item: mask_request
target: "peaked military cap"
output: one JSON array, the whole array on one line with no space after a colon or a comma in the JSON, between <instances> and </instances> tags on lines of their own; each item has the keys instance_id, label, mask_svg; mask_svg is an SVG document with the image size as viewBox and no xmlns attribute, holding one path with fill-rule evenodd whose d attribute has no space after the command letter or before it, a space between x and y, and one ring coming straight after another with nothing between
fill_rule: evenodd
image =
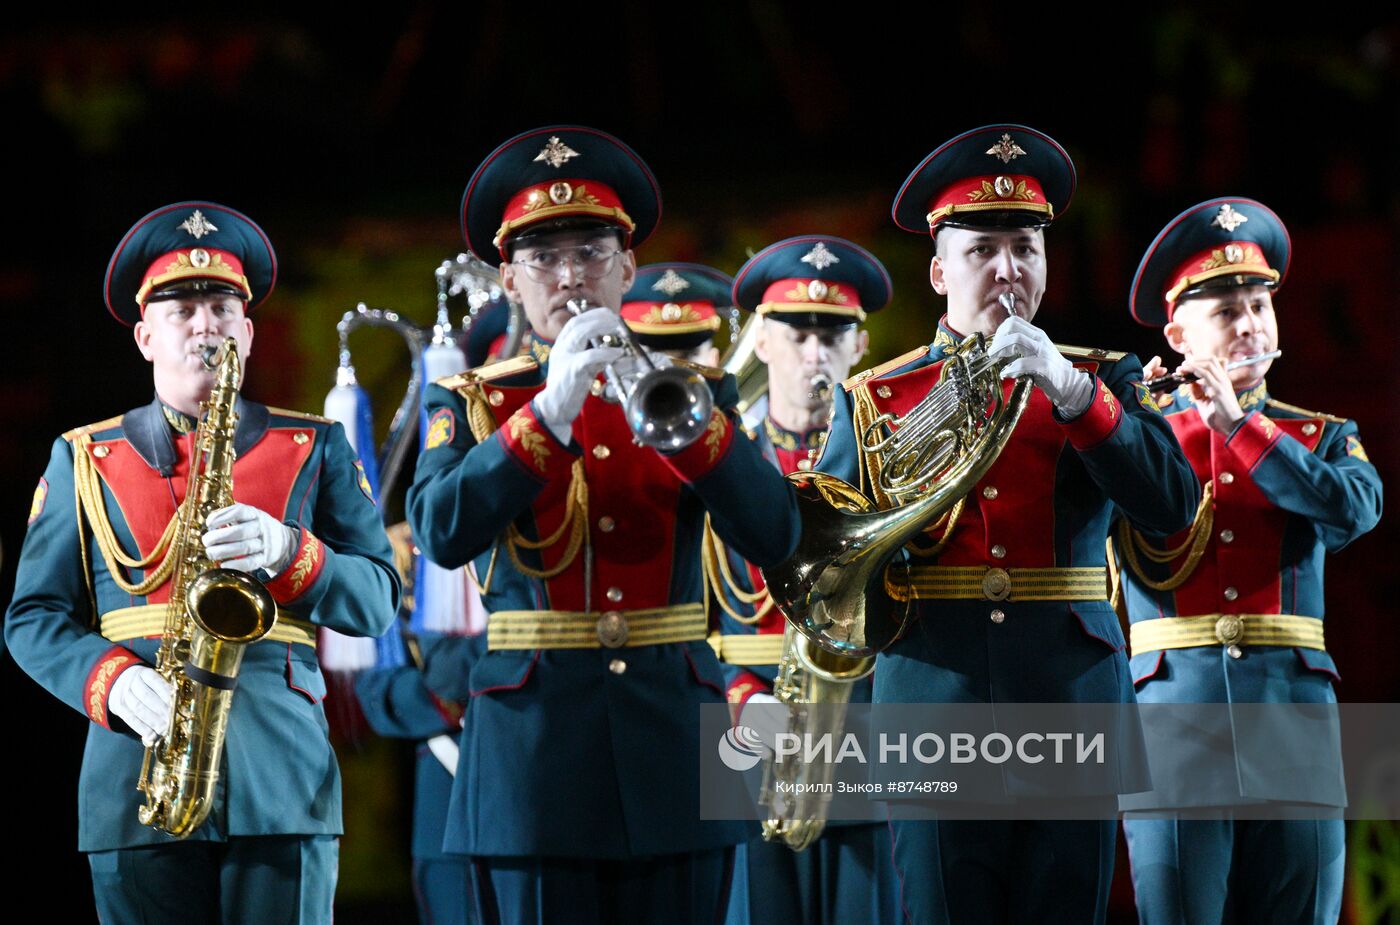
<instances>
[{"instance_id":1,"label":"peaked military cap","mask_svg":"<svg viewBox=\"0 0 1400 925\"><path fill-rule=\"evenodd\" d=\"M931 234L939 227L1045 227L1067 209L1076 185L1076 173L1072 160L1062 146L1043 133L1022 125L1001 124L982 127L956 136L933 151L911 173L898 192L891 211L895 222L906 231Z\"/></svg>"},{"instance_id":2,"label":"peaked military cap","mask_svg":"<svg viewBox=\"0 0 1400 925\"><path fill-rule=\"evenodd\" d=\"M1130 292L1130 309L1136 321L1147 326L1161 326L1170 321L1178 301L1211 289L1253 285L1280 286L1287 272L1291 253L1289 234L1279 217L1262 203L1244 197L1221 197L1197 204L1178 215L1156 236L1138 267Z\"/></svg>"},{"instance_id":3,"label":"peaked military cap","mask_svg":"<svg viewBox=\"0 0 1400 925\"><path fill-rule=\"evenodd\" d=\"M625 247L640 245L655 229L661 210L660 190L650 169L630 147L611 135L595 129L578 126L550 126L517 135L494 150L473 173L462 198L461 217L464 238L471 251L483 261L498 266L505 258L506 242L542 225L565 220L614 227L622 231Z\"/></svg>"},{"instance_id":4,"label":"peaked military cap","mask_svg":"<svg viewBox=\"0 0 1400 925\"><path fill-rule=\"evenodd\" d=\"M622 299L621 316L643 345L657 349L691 349L712 338L721 325L720 312L731 307L733 279L726 274L707 266L693 263L670 262L639 266L633 285Z\"/></svg>"},{"instance_id":5,"label":"peaked military cap","mask_svg":"<svg viewBox=\"0 0 1400 925\"><path fill-rule=\"evenodd\" d=\"M796 326L838 326L859 323L870 313L883 309L893 296L890 276L878 259L863 247L835 236L804 235L777 242L761 250L742 267L734 280L734 301L739 307Z\"/></svg>"},{"instance_id":6,"label":"peaked military cap","mask_svg":"<svg viewBox=\"0 0 1400 925\"><path fill-rule=\"evenodd\" d=\"M104 300L113 317L130 326L141 320L145 305L152 301L201 292L228 294L244 299L250 312L268 296L276 282L277 262L275 252L265 232L245 214L208 201L188 201L165 206L146 215L125 234L111 257L104 282Z\"/></svg>"}]
</instances>

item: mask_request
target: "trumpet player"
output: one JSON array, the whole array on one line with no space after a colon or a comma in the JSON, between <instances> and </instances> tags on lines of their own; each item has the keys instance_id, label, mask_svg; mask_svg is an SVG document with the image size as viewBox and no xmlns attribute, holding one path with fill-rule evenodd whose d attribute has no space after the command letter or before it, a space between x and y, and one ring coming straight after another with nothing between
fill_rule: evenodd
<instances>
[{"instance_id":1,"label":"trumpet player","mask_svg":"<svg viewBox=\"0 0 1400 925\"><path fill-rule=\"evenodd\" d=\"M619 307L637 275L633 249L653 232L660 214L660 194L650 168L622 141L592 128L557 126L529 131L502 144L476 169L462 200L466 244L481 259L500 266L504 291L522 304L536 339L532 357L498 363L428 388L429 433L408 498L408 518L424 555L450 569L474 559L488 613L486 652L470 668L468 706L445 841L447 850L472 856L473 889L481 923L713 922L724 912L734 847L752 831L744 822L699 820L699 706L724 702L724 678L707 638L698 553L706 510L726 540L755 561L776 564L796 543L795 505L780 477L737 430L734 380L726 375L698 378L703 395L686 386L685 408L713 403L697 440L664 452L640 442L648 427L670 431L671 421L650 417L633 430L613 399L619 391L635 396L640 385L601 373L663 362L622 352Z\"/></svg>"},{"instance_id":2,"label":"trumpet player","mask_svg":"<svg viewBox=\"0 0 1400 925\"><path fill-rule=\"evenodd\" d=\"M79 793L79 849L88 855L99 918L109 922L331 922L339 836L342 830L339 775L321 702L327 691L314 651L318 624L356 635L379 635L393 621L400 585L364 472L338 423L237 399L231 505L212 512L185 537L178 509L197 494L187 483L202 409L215 383L204 353L232 338L240 361L247 361L253 340L251 313L272 291L278 263L266 233L243 214L212 202L183 202L159 208L136 223L119 242L107 270L103 296L114 319L131 329L138 349L152 369L155 398L135 410L69 431L57 440L34 499L5 629L9 646L21 668L90 721ZM186 544L200 544L207 559L261 580L276 603L278 618L269 635L246 646L227 718L221 774L208 820L181 841L138 821L143 752L170 730L173 689L153 666L173 594L173 564L191 553Z\"/></svg>"},{"instance_id":3,"label":"trumpet player","mask_svg":"<svg viewBox=\"0 0 1400 925\"><path fill-rule=\"evenodd\" d=\"M767 401L758 420L749 423L755 441L771 464L784 474L810 470L826 438L834 386L848 376L869 345L864 320L887 305L893 292L888 272L873 254L852 242L833 236L804 235L777 242L760 251L739 270L734 287L734 303L757 316L755 356L768 367ZM896 919L898 906L886 824L827 822L819 841L797 852L781 839L754 838L740 848L729 925L753 923L888 922ZM788 711L761 706L779 703L772 690L784 647L786 620L766 595L758 570L732 555L716 540L715 556L726 556L727 570L714 559L708 574L718 606L719 633L713 637L725 666L728 696L742 723L756 729L766 743L789 727L765 728ZM871 682L868 676L852 682L841 695L861 704L871 702Z\"/></svg>"},{"instance_id":4,"label":"trumpet player","mask_svg":"<svg viewBox=\"0 0 1400 925\"><path fill-rule=\"evenodd\" d=\"M1057 346L1044 331L1041 312L1048 271L1045 229L1064 213L1074 189L1075 171L1068 153L1048 135L1020 125L992 125L966 132L941 145L915 167L895 197L892 216L901 229L932 236L929 284L947 303L929 345L848 379L837 390L831 433L818 468L861 487L881 507L896 506L872 475L884 461L866 456L857 421L906 413L935 386L945 361L973 333L985 336L1005 378L1028 377L1035 383L1027 406L998 459L964 499L924 531L899 592L911 601L914 622L880 654L874 676L874 703L1007 703L1132 702L1122 631L1107 600L1105 542L1109 517L1116 509L1153 536L1169 534L1189 523L1199 493L1195 478L1154 402L1141 385L1142 366L1129 354ZM910 922L1102 922L1105 918L1116 836L1114 794L1095 791L1109 783L1087 783L1073 796L1103 803L1103 818L1084 821L892 821L891 827L904 910ZM1030 798L1009 787L1004 797L1020 806Z\"/></svg>"},{"instance_id":5,"label":"trumpet player","mask_svg":"<svg viewBox=\"0 0 1400 925\"><path fill-rule=\"evenodd\" d=\"M1189 381L1162 397L1163 411L1205 488L1205 497L1190 527L1164 540L1149 540L1127 525L1114 534L1131 625L1131 668L1143 703L1335 703L1336 666L1324 643L1323 560L1376 526L1381 513L1383 488L1352 421L1278 402L1264 383L1280 334L1273 300L1290 267L1290 239L1280 217L1260 202L1234 196L1198 203L1172 220L1151 243L1133 281L1129 307L1137 322L1162 330L1169 346L1183 358L1176 372ZM1204 742L1149 735L1151 753L1154 791L1123 800L1129 812L1124 820L1140 922L1222 921L1232 908L1242 921L1336 923L1341 911L1345 851L1344 824L1336 811L1331 819L1265 818L1260 806L1306 802L1320 808L1345 806L1337 742L1309 735L1301 768L1285 758L1287 737L1270 739L1267 756L1252 751L1248 740L1227 736L1226 773L1206 773ZM1236 818L1230 807L1251 803L1250 818ZM1202 807L1225 807L1208 818L1191 815ZM1147 374L1161 376L1167 369L1153 361Z\"/></svg>"}]
</instances>

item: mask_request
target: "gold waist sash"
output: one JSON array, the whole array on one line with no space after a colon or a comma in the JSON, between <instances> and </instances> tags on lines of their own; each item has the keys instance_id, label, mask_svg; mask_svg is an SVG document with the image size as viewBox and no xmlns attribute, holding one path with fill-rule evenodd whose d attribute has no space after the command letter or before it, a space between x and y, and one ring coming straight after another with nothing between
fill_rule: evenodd
<instances>
[{"instance_id":1,"label":"gold waist sash","mask_svg":"<svg viewBox=\"0 0 1400 925\"><path fill-rule=\"evenodd\" d=\"M117 609L103 614L100 619L100 633L110 641L121 642L144 637L161 636L164 632L167 609L166 604L150 604ZM265 639L271 641L316 646L316 626L309 622L292 617L279 610L276 623Z\"/></svg>"},{"instance_id":2,"label":"gold waist sash","mask_svg":"<svg viewBox=\"0 0 1400 925\"><path fill-rule=\"evenodd\" d=\"M779 664L783 648L784 632L772 633L732 634L712 633L708 640L721 661L732 664L744 666L766 666Z\"/></svg>"},{"instance_id":3,"label":"gold waist sash","mask_svg":"<svg viewBox=\"0 0 1400 925\"><path fill-rule=\"evenodd\" d=\"M1213 614L1195 616L1156 618L1133 623L1130 628L1131 652L1135 655L1150 651L1205 646L1267 646L1300 647L1325 651L1323 621L1312 617L1278 614Z\"/></svg>"},{"instance_id":4,"label":"gold waist sash","mask_svg":"<svg viewBox=\"0 0 1400 925\"><path fill-rule=\"evenodd\" d=\"M487 626L487 650L585 649L630 647L705 640L707 632L707 616L701 603L689 603L657 608L630 610L613 610L595 613L550 610L532 611L500 611L489 615Z\"/></svg>"},{"instance_id":5,"label":"gold waist sash","mask_svg":"<svg viewBox=\"0 0 1400 925\"><path fill-rule=\"evenodd\" d=\"M896 566L886 570L885 587L888 594L897 601L920 600L1051 601L1080 601L1103 600L1107 598L1107 570L1099 567L1037 568L1002 568L974 566L913 565L906 580Z\"/></svg>"}]
</instances>

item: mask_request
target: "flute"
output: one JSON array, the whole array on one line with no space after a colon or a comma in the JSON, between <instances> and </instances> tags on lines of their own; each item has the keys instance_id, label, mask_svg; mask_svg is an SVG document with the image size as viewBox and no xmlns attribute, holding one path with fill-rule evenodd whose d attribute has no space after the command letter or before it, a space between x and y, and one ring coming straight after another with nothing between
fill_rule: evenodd
<instances>
[{"instance_id":1,"label":"flute","mask_svg":"<svg viewBox=\"0 0 1400 925\"><path fill-rule=\"evenodd\" d=\"M1156 393L1166 391L1199 380L1199 376L1195 374L1172 374L1148 380L1144 384L1149 391ZM1228 363L1225 368L1227 372L1236 369L1256 365L1281 356L1281 349L1247 357Z\"/></svg>"}]
</instances>

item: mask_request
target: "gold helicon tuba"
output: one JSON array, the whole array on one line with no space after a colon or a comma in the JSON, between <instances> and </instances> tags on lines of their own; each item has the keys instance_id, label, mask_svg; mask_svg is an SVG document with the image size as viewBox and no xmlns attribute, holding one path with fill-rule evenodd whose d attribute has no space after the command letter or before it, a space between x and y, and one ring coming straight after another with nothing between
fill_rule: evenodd
<instances>
[{"instance_id":1,"label":"gold helicon tuba","mask_svg":"<svg viewBox=\"0 0 1400 925\"><path fill-rule=\"evenodd\" d=\"M939 383L908 413L898 418L856 408L855 420L863 463L873 494L888 508L881 510L857 489L840 479L820 472L797 472L787 477L795 483L802 532L797 548L787 561L762 573L773 600L797 630L831 653L851 657L873 656L894 641L903 630L909 614L908 601L898 603L885 592L886 579L898 582L898 567L890 565L907 542L956 506L996 461L1031 397L1032 380L1020 376L1007 396L1001 382L1002 363L989 357L984 337L975 333L958 345L944 363Z\"/></svg>"},{"instance_id":2,"label":"gold helicon tuba","mask_svg":"<svg viewBox=\"0 0 1400 925\"><path fill-rule=\"evenodd\" d=\"M162 641L156 656L156 670L173 687L172 706L165 733L146 749L138 788L146 797L139 811L140 821L178 838L187 837L205 820L213 806L232 697L245 647L270 633L277 618L276 603L261 582L242 572L222 568L206 557L201 540L208 514L233 503L232 474L235 453L233 445L238 416L234 408L242 375L236 341L230 337L217 347L205 347L204 364L217 375L194 440L185 500L177 513L178 524L171 551L175 561Z\"/></svg>"}]
</instances>

